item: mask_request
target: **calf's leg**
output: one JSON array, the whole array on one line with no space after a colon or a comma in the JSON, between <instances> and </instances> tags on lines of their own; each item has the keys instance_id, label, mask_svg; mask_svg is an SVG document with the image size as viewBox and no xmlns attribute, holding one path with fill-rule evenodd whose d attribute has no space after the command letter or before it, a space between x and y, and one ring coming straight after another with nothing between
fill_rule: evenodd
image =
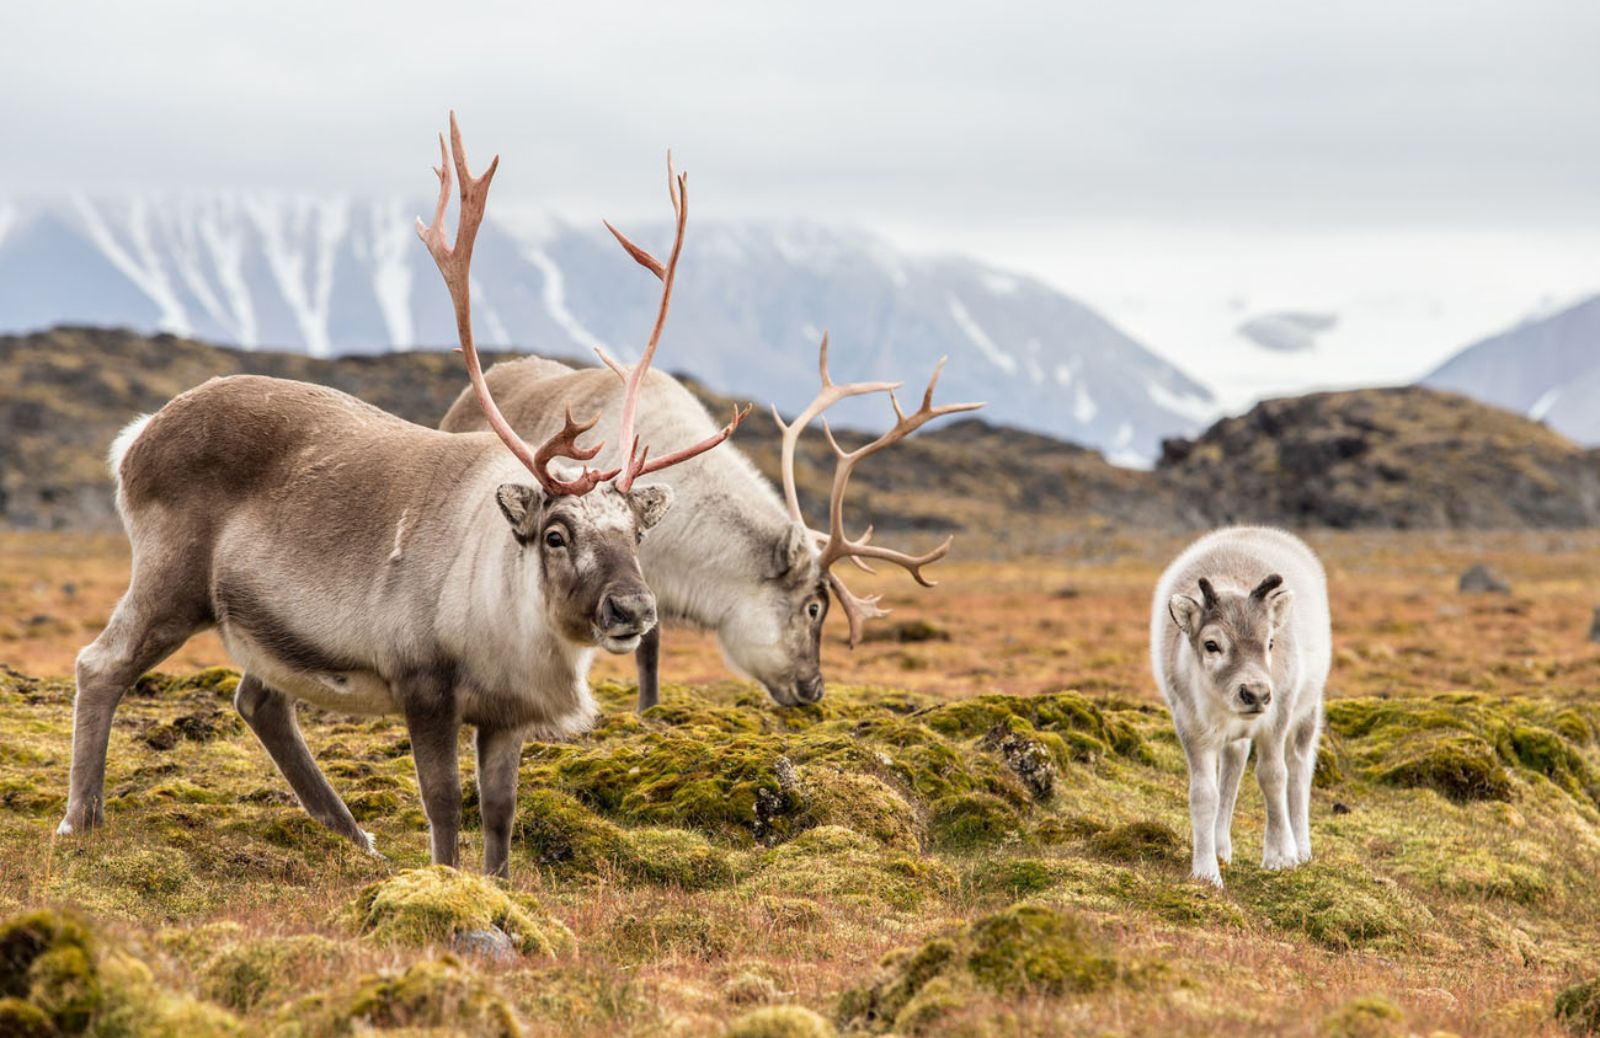
<instances>
[{"instance_id":1,"label":"calf's leg","mask_svg":"<svg viewBox=\"0 0 1600 1038\"><path fill-rule=\"evenodd\" d=\"M1236 740L1224 745L1219 752L1219 779L1218 784L1219 802L1215 826L1215 844L1217 857L1224 863L1231 863L1233 854L1231 839L1231 826L1242 776L1246 765L1250 745L1248 740Z\"/></svg>"},{"instance_id":2,"label":"calf's leg","mask_svg":"<svg viewBox=\"0 0 1600 1038\"><path fill-rule=\"evenodd\" d=\"M1286 733L1269 731L1258 737L1255 744L1257 754L1256 773L1266 807L1266 821L1262 865L1268 869L1286 868L1296 864L1296 848L1289 817L1285 753Z\"/></svg>"},{"instance_id":3,"label":"calf's leg","mask_svg":"<svg viewBox=\"0 0 1600 1038\"><path fill-rule=\"evenodd\" d=\"M1216 852L1215 837L1220 797L1218 789L1218 749L1207 745L1190 745L1186 743L1184 747L1189 764L1189 801L1193 846L1192 877L1220 887L1222 883Z\"/></svg>"}]
</instances>

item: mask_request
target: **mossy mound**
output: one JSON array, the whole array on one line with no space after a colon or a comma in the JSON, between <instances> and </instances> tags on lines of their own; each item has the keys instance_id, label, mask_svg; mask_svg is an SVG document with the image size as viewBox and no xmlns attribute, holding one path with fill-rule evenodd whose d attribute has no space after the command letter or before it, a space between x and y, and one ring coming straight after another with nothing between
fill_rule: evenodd
<instances>
[{"instance_id":1,"label":"mossy mound","mask_svg":"<svg viewBox=\"0 0 1600 1038\"><path fill-rule=\"evenodd\" d=\"M177 697L195 693L207 693L217 697L230 699L235 694L241 676L238 670L221 666L206 668L189 674L176 676L155 672L143 676L136 683L132 693L137 696L156 697Z\"/></svg>"},{"instance_id":2,"label":"mossy mound","mask_svg":"<svg viewBox=\"0 0 1600 1038\"><path fill-rule=\"evenodd\" d=\"M936 938L917 948L893 952L880 963L879 976L872 986L847 992L840 1000L837 1015L840 1026L848 1030L921 1032L941 1017L965 1004L963 993L977 987L1001 996L1056 995L1096 991L1127 977L1127 971L1076 915L1043 905L1024 903L979 919L949 937Z\"/></svg>"},{"instance_id":3,"label":"mossy mound","mask_svg":"<svg viewBox=\"0 0 1600 1038\"><path fill-rule=\"evenodd\" d=\"M919 717L927 726L944 735L960 738L972 738L986 735L998 725L1017 732L1039 736L1053 736L1065 760L1094 760L1111 754L1146 762L1149 752L1136 727L1119 711L1113 712L1073 691L1034 696L987 695L931 708Z\"/></svg>"},{"instance_id":4,"label":"mossy mound","mask_svg":"<svg viewBox=\"0 0 1600 1038\"><path fill-rule=\"evenodd\" d=\"M1295 868L1272 871L1237 865L1228 877L1229 889L1240 902L1256 910L1282 929L1301 932L1319 944L1338 949L1368 946L1400 948L1414 946L1433 920L1428 908L1392 881L1372 873L1358 862L1324 856Z\"/></svg>"},{"instance_id":5,"label":"mossy mound","mask_svg":"<svg viewBox=\"0 0 1600 1038\"><path fill-rule=\"evenodd\" d=\"M1554 1016L1572 1034L1582 1036L1600 1035L1600 977L1570 986L1559 993L1554 1002Z\"/></svg>"},{"instance_id":6,"label":"mossy mound","mask_svg":"<svg viewBox=\"0 0 1600 1038\"><path fill-rule=\"evenodd\" d=\"M1344 738L1366 777L1387 785L1431 788L1455 801L1510 800L1514 794L1513 775L1542 777L1572 796L1600 805L1600 777L1580 751L1592 728L1578 708L1554 709L1550 705L1464 693L1426 697L1383 699L1372 698L1337 700L1327 704L1328 730Z\"/></svg>"},{"instance_id":7,"label":"mossy mound","mask_svg":"<svg viewBox=\"0 0 1600 1038\"><path fill-rule=\"evenodd\" d=\"M935 800L930 807L929 829L932 843L942 850L970 850L984 845L1021 841L1024 828L1023 821L1017 810L1003 799L989 794L973 792L954 795Z\"/></svg>"},{"instance_id":8,"label":"mossy mound","mask_svg":"<svg viewBox=\"0 0 1600 1038\"><path fill-rule=\"evenodd\" d=\"M735 1020L725 1033L725 1038L834 1038L838 1033L830 1022L818 1014L806 1008L793 1006L774 1006L755 1010Z\"/></svg>"},{"instance_id":9,"label":"mossy mound","mask_svg":"<svg viewBox=\"0 0 1600 1038\"><path fill-rule=\"evenodd\" d=\"M381 973L365 977L350 988L313 996L290 1004L281 1011L271 1038L328 1038L379 1031L403 1031L408 1034L445 1034L467 1038L521 1038L522 1029L508 1002L452 956L446 956L438 960L419 962L398 973Z\"/></svg>"},{"instance_id":10,"label":"mossy mound","mask_svg":"<svg viewBox=\"0 0 1600 1038\"><path fill-rule=\"evenodd\" d=\"M1185 844L1172 828L1160 822L1146 820L1119 826L1093 834L1088 841L1090 849L1098 856L1121 862L1177 862L1183 860Z\"/></svg>"},{"instance_id":11,"label":"mossy mound","mask_svg":"<svg viewBox=\"0 0 1600 1038\"><path fill-rule=\"evenodd\" d=\"M0 925L0 1035L85 1035L124 1038L162 1038L232 1036L242 1033L238 1021L226 1012L158 989L146 965L119 950L103 947L81 921L46 909L15 917Z\"/></svg>"},{"instance_id":12,"label":"mossy mound","mask_svg":"<svg viewBox=\"0 0 1600 1038\"><path fill-rule=\"evenodd\" d=\"M935 859L887 850L862 835L838 826L824 826L806 831L793 840L758 855L753 872L740 886L752 892L788 898L824 898L878 910L887 909L912 910L931 898L955 889L958 881L951 869Z\"/></svg>"},{"instance_id":13,"label":"mossy mound","mask_svg":"<svg viewBox=\"0 0 1600 1038\"><path fill-rule=\"evenodd\" d=\"M502 931L522 954L553 956L572 949L572 933L560 922L543 914L530 896L515 894L489 878L443 866L404 870L389 879L370 885L355 900L347 911L362 933L377 941L417 947L451 943L464 935L492 930Z\"/></svg>"},{"instance_id":14,"label":"mossy mound","mask_svg":"<svg viewBox=\"0 0 1600 1038\"><path fill-rule=\"evenodd\" d=\"M886 847L909 852L919 851L926 839L926 825L917 810L901 793L877 776L847 771L833 765L817 764L796 769L797 780L788 792L796 801L794 826L800 830L825 825L842 826L869 838Z\"/></svg>"},{"instance_id":15,"label":"mossy mound","mask_svg":"<svg viewBox=\"0 0 1600 1038\"><path fill-rule=\"evenodd\" d=\"M1406 1033L1403 1012L1382 996L1365 996L1349 1002L1323 1019L1318 1030L1319 1038L1399 1038Z\"/></svg>"},{"instance_id":16,"label":"mossy mound","mask_svg":"<svg viewBox=\"0 0 1600 1038\"><path fill-rule=\"evenodd\" d=\"M239 1013L248 1013L260 1006L283 1001L295 993L299 978L308 972L325 976L346 956L339 945L320 935L306 934L228 943L207 959L198 972L200 994L207 998Z\"/></svg>"},{"instance_id":17,"label":"mossy mound","mask_svg":"<svg viewBox=\"0 0 1600 1038\"><path fill-rule=\"evenodd\" d=\"M721 885L731 880L732 872L727 852L712 845L704 835L690 830L649 827L627 830L591 811L571 796L552 790L534 790L524 797L516 825L516 844L538 864L559 871L608 876L613 875L696 890Z\"/></svg>"}]
</instances>

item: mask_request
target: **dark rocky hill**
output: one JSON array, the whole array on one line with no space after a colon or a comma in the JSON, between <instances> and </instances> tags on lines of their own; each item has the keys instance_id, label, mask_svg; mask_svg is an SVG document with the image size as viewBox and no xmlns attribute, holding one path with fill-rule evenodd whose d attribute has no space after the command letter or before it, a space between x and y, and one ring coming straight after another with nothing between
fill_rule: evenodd
<instances>
[{"instance_id":1,"label":"dark rocky hill","mask_svg":"<svg viewBox=\"0 0 1600 1038\"><path fill-rule=\"evenodd\" d=\"M1600 451L1586 450L1540 424L1456 394L1416 386L1317 394L1266 401L1240 417L1221 420L1196 439L1166 441L1154 478L1198 508L1211 523L1251 521L1300 526L1415 528L1465 527L1476 528L1577 527L1600 525Z\"/></svg>"},{"instance_id":2,"label":"dark rocky hill","mask_svg":"<svg viewBox=\"0 0 1600 1038\"><path fill-rule=\"evenodd\" d=\"M985 555L1049 549L1082 528L1185 529L1232 521L1268 522L1292 526L1411 528L1438 527L1512 528L1600 526L1600 451L1586 451L1537 423L1454 394L1415 387L1319 394L1264 402L1242 417L1222 420L1194 440L1169 440L1153 473L1112 466L1097 451L975 419L944 423L862 466L852 487L850 522L906 531L968 530L963 551ZM465 382L461 361L452 353L416 352L326 360L296 354L234 350L179 338L90 328L62 328L26 336L0 338L0 527L47 529L116 527L104 454L120 426L212 376L250 372L328 384L420 424L435 425ZM819 433L801 443L801 495L814 522L821 525L833 463ZM779 435L769 415L760 407L738 434L737 443L769 477L776 477ZM726 411L727 401L698 388L715 413ZM839 436L847 445L861 438L845 430Z\"/></svg>"},{"instance_id":3,"label":"dark rocky hill","mask_svg":"<svg viewBox=\"0 0 1600 1038\"><path fill-rule=\"evenodd\" d=\"M416 352L322 360L300 354L241 351L170 336L149 337L119 330L67 327L26 336L0 338L0 525L16 528L115 528L105 453L116 431L139 414L154 411L175 395L216 375L256 373L328 384L419 424L436 425L466 381L462 361L454 353ZM1000 545L1026 529L1013 518L1102 516L1145 527L1167 524L1173 511L1143 473L1112 466L1096 451L1061 443L1046 436L990 426L977 419L933 429L862 465L852 486L851 523L875 522L881 529L989 528ZM815 431L801 444L801 494L815 523L822 524L833 463L821 434ZM737 443L770 478L777 475L779 436L769 412L759 407L737 435ZM695 387L719 415L729 402ZM841 430L843 443L859 442L860 435Z\"/></svg>"}]
</instances>

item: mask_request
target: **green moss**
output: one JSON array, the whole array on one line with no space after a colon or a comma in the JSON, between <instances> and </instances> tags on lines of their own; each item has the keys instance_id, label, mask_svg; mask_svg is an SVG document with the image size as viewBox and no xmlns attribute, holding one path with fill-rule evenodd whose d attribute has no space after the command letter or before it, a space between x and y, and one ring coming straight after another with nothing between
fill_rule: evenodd
<instances>
[{"instance_id":1,"label":"green moss","mask_svg":"<svg viewBox=\"0 0 1600 1038\"><path fill-rule=\"evenodd\" d=\"M1023 829L1022 819L1010 804L998 797L983 793L965 793L937 799L930 807L929 828L932 845L945 850L968 850L981 846L1020 840Z\"/></svg>"},{"instance_id":2,"label":"green moss","mask_svg":"<svg viewBox=\"0 0 1600 1038\"><path fill-rule=\"evenodd\" d=\"M686 830L655 828L643 828L624 832L625 870L637 879L694 890L721 886L731 881L733 874L727 853L715 847L701 834Z\"/></svg>"},{"instance_id":3,"label":"green moss","mask_svg":"<svg viewBox=\"0 0 1600 1038\"><path fill-rule=\"evenodd\" d=\"M1600 977L1570 986L1557 995L1554 1002L1554 1017L1572 1034L1580 1036L1600 1035Z\"/></svg>"},{"instance_id":4,"label":"green moss","mask_svg":"<svg viewBox=\"0 0 1600 1038\"><path fill-rule=\"evenodd\" d=\"M37 1007L17 997L2 997L0 1001L0 1033L11 1038L50 1038L59 1033L50 1017Z\"/></svg>"},{"instance_id":5,"label":"green moss","mask_svg":"<svg viewBox=\"0 0 1600 1038\"><path fill-rule=\"evenodd\" d=\"M533 789L524 794L517 814L514 845L519 846L537 864L548 866L567 866L583 872L606 872L627 854L620 828L595 814L570 795L552 789Z\"/></svg>"},{"instance_id":6,"label":"green moss","mask_svg":"<svg viewBox=\"0 0 1600 1038\"><path fill-rule=\"evenodd\" d=\"M1105 986L1117 977L1118 963L1090 938L1078 917L1042 906L1023 904L979 921L972 926L966 967L978 981L998 993L1090 991Z\"/></svg>"},{"instance_id":7,"label":"green moss","mask_svg":"<svg viewBox=\"0 0 1600 1038\"><path fill-rule=\"evenodd\" d=\"M725 1033L725 1038L834 1038L837 1032L828 1021L811 1010L795 1006L774 1006L755 1010L737 1019Z\"/></svg>"},{"instance_id":8,"label":"green moss","mask_svg":"<svg viewBox=\"0 0 1600 1038\"><path fill-rule=\"evenodd\" d=\"M1366 996L1352 1000L1326 1017L1321 1023L1318 1032L1319 1038L1398 1038L1406 1033L1403 1012L1382 996Z\"/></svg>"},{"instance_id":9,"label":"green moss","mask_svg":"<svg viewBox=\"0 0 1600 1038\"><path fill-rule=\"evenodd\" d=\"M1373 775L1379 781L1396 786L1430 788L1456 801L1487 800L1508 800L1512 797L1510 779L1492 747L1482 739L1472 735L1445 735L1434 733L1421 733L1403 741L1392 753L1392 762L1374 770Z\"/></svg>"},{"instance_id":10,"label":"green moss","mask_svg":"<svg viewBox=\"0 0 1600 1038\"><path fill-rule=\"evenodd\" d=\"M1183 842L1173 830L1163 823L1148 820L1130 823L1097 833L1089 838L1089 847L1098 856L1121 862L1176 862L1183 859Z\"/></svg>"},{"instance_id":11,"label":"green moss","mask_svg":"<svg viewBox=\"0 0 1600 1038\"><path fill-rule=\"evenodd\" d=\"M1257 911L1282 929L1300 932L1320 944L1340 949L1363 946L1410 947L1433 921L1428 909L1390 880L1381 877L1359 862L1325 855L1297 868L1274 871L1235 866L1229 878L1229 889L1240 902Z\"/></svg>"},{"instance_id":12,"label":"green moss","mask_svg":"<svg viewBox=\"0 0 1600 1038\"><path fill-rule=\"evenodd\" d=\"M401 871L387 880L367 886L348 909L361 932L380 942L417 946L448 943L459 934L496 928L508 935L524 955L555 955L572 948L572 934L558 921L542 914L531 897L514 895L493 880L442 866Z\"/></svg>"},{"instance_id":13,"label":"green moss","mask_svg":"<svg viewBox=\"0 0 1600 1038\"><path fill-rule=\"evenodd\" d=\"M902 795L876 776L851 772L830 765L810 765L797 770L799 782L793 794L797 800L796 824L800 829L823 825L838 825L859 833L887 847L912 852L920 850L925 837L924 825L916 810Z\"/></svg>"},{"instance_id":14,"label":"green moss","mask_svg":"<svg viewBox=\"0 0 1600 1038\"><path fill-rule=\"evenodd\" d=\"M1030 730L1059 737L1073 760L1091 760L1114 754L1147 763L1150 754L1137 729L1121 711L1110 711L1074 691L1036 696L980 696L936 707L921 715L925 724L944 735L965 738L981 737L999 724L1017 731L1016 721L1023 721Z\"/></svg>"},{"instance_id":15,"label":"green moss","mask_svg":"<svg viewBox=\"0 0 1600 1038\"><path fill-rule=\"evenodd\" d=\"M199 988L204 997L239 1012L249 1012L265 1001L281 1001L292 993L304 974L325 975L344 957L338 944L318 935L297 935L240 942L226 946L210 958L199 971Z\"/></svg>"},{"instance_id":16,"label":"green moss","mask_svg":"<svg viewBox=\"0 0 1600 1038\"><path fill-rule=\"evenodd\" d=\"M1036 893L1050 888L1057 880L1057 872L1047 863L1036 859L1004 857L979 860L971 867L966 876L967 885L974 892L980 894L1000 894L1013 898Z\"/></svg>"},{"instance_id":17,"label":"green moss","mask_svg":"<svg viewBox=\"0 0 1600 1038\"><path fill-rule=\"evenodd\" d=\"M380 973L363 978L351 988L307 998L286 1006L279 1012L273 1038L321 1038L403 1029L413 1033L430 1033L428 1029L469 1038L520 1038L522 1030L508 1002L451 956L437 960L416 963L399 973Z\"/></svg>"},{"instance_id":18,"label":"green moss","mask_svg":"<svg viewBox=\"0 0 1600 1038\"><path fill-rule=\"evenodd\" d=\"M806 831L793 840L765 852L756 859L753 873L741 882L742 887L754 893L790 898L830 898L875 909L912 910L928 899L955 888L957 879L948 867L934 859L892 852L853 831L836 826L824 826Z\"/></svg>"},{"instance_id":19,"label":"green moss","mask_svg":"<svg viewBox=\"0 0 1600 1038\"><path fill-rule=\"evenodd\" d=\"M874 984L843 993L837 1007L838 1022L848 1031L920 1033L965 1003L969 988L976 985L1002 996L1055 995L1095 991L1115 982L1126 972L1113 955L1091 936L1077 916L1043 905L1021 904L979 919L952 936L933 939L917 948L893 952L881 961Z\"/></svg>"}]
</instances>

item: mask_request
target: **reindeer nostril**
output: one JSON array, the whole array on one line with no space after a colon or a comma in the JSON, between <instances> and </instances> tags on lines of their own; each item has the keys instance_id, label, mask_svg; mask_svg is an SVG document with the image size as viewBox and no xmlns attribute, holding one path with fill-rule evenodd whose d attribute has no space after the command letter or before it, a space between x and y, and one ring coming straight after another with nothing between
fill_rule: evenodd
<instances>
[{"instance_id":1,"label":"reindeer nostril","mask_svg":"<svg viewBox=\"0 0 1600 1038\"><path fill-rule=\"evenodd\" d=\"M1247 706L1254 706L1257 702L1257 695L1247 686L1242 685L1239 689L1239 697L1242 703Z\"/></svg>"},{"instance_id":2,"label":"reindeer nostril","mask_svg":"<svg viewBox=\"0 0 1600 1038\"><path fill-rule=\"evenodd\" d=\"M602 615L604 624L609 627L615 627L630 623L634 620L634 616L628 608L623 605L614 597L609 595L604 598Z\"/></svg>"}]
</instances>

